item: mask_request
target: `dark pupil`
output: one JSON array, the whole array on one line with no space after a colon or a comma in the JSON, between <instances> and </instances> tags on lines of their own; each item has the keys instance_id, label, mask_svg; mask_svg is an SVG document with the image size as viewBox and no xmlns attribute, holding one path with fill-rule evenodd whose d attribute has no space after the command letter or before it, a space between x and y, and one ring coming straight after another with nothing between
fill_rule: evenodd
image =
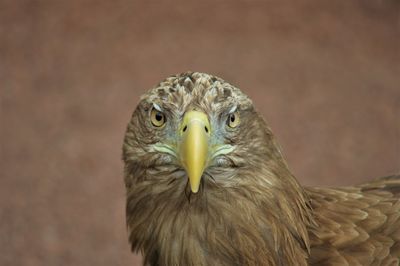
<instances>
[{"instance_id":1,"label":"dark pupil","mask_svg":"<svg viewBox=\"0 0 400 266\"><path fill-rule=\"evenodd\" d=\"M230 120L232 123L235 121L235 115L231 115Z\"/></svg>"},{"instance_id":2,"label":"dark pupil","mask_svg":"<svg viewBox=\"0 0 400 266\"><path fill-rule=\"evenodd\" d=\"M162 114L158 112L159 113L156 113L155 117L157 121L162 121L163 117L163 115Z\"/></svg>"}]
</instances>

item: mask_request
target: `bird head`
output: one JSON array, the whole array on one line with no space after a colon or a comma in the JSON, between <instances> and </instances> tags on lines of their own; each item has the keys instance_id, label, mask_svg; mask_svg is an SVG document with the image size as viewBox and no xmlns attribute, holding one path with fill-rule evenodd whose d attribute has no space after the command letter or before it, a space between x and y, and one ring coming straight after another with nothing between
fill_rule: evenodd
<instances>
[{"instance_id":1,"label":"bird head","mask_svg":"<svg viewBox=\"0 0 400 266\"><path fill-rule=\"evenodd\" d=\"M276 254L270 251L283 250L292 251L298 249L303 256L308 245L307 225L311 219L303 191L289 171L271 131L254 107L251 100L237 88L221 79L204 73L184 73L166 79L143 96L135 110L128 125L123 146L123 154L127 200L126 211L130 242L134 251L142 250L145 263L167 265L215 265L207 262L206 254L228 261L226 266L245 258L252 260L255 250L263 250L258 259L262 261L278 261ZM247 255L240 245L251 246ZM279 239L294 239L290 242L281 243Z\"/></svg>"},{"instance_id":2,"label":"bird head","mask_svg":"<svg viewBox=\"0 0 400 266\"><path fill-rule=\"evenodd\" d=\"M197 193L204 182L210 181L223 186L234 186L241 181L235 179L238 169L257 166L261 159L265 161L272 157L280 157L280 153L271 136L271 132L262 119L255 110L251 100L239 89L219 78L201 73L184 73L166 79L142 97L129 123L124 143L123 153L127 171L140 168L147 169L148 174L141 173L138 179L145 176L150 179L162 175L161 184L176 181L177 175L169 173L185 172L180 179L185 180L192 193Z\"/></svg>"}]
</instances>

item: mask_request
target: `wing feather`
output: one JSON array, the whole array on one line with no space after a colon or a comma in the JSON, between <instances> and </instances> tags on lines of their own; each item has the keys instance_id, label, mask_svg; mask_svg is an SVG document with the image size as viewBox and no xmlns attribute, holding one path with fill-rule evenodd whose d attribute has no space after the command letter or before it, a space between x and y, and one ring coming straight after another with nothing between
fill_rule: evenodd
<instances>
[{"instance_id":1,"label":"wing feather","mask_svg":"<svg viewBox=\"0 0 400 266\"><path fill-rule=\"evenodd\" d=\"M373 180L369 183L354 187L340 188L307 188L307 192L311 200L311 204L318 227L310 230L311 252L309 264L322 265L329 260L329 265L381 265L398 265L400 253L400 175Z\"/></svg>"}]
</instances>

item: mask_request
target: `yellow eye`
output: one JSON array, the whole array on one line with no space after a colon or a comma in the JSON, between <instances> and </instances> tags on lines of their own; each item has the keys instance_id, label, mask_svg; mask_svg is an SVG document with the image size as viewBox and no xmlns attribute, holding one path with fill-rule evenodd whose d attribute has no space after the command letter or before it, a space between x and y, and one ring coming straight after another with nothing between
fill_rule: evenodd
<instances>
[{"instance_id":1,"label":"yellow eye","mask_svg":"<svg viewBox=\"0 0 400 266\"><path fill-rule=\"evenodd\" d=\"M238 126L240 122L239 114L238 112L234 112L234 113L229 114L227 122L227 124L230 128L234 128Z\"/></svg>"},{"instance_id":2,"label":"yellow eye","mask_svg":"<svg viewBox=\"0 0 400 266\"><path fill-rule=\"evenodd\" d=\"M153 108L150 115L151 120L152 124L156 127L160 127L164 125L166 121L165 115L161 112Z\"/></svg>"}]
</instances>

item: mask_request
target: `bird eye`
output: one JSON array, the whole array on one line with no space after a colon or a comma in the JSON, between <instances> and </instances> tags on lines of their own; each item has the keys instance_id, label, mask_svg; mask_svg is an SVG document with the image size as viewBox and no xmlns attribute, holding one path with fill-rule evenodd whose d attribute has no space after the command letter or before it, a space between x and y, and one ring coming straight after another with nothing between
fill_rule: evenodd
<instances>
[{"instance_id":1,"label":"bird eye","mask_svg":"<svg viewBox=\"0 0 400 266\"><path fill-rule=\"evenodd\" d=\"M240 122L240 120L238 112L234 112L234 113L229 114L227 122L227 124L230 128L234 128L238 126Z\"/></svg>"},{"instance_id":2,"label":"bird eye","mask_svg":"<svg viewBox=\"0 0 400 266\"><path fill-rule=\"evenodd\" d=\"M154 127L160 127L164 125L166 121L165 115L161 112L153 108L150 115L151 121Z\"/></svg>"}]
</instances>

